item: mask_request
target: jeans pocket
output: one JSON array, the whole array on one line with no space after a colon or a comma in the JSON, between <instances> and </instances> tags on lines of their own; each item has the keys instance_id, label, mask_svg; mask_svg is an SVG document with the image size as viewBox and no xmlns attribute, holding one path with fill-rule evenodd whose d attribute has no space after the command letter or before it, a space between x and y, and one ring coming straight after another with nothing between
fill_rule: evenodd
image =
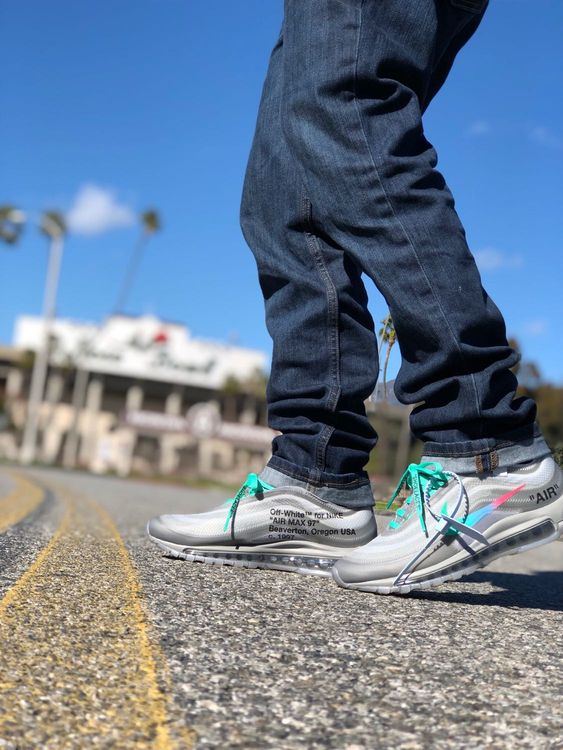
<instances>
[{"instance_id":1,"label":"jeans pocket","mask_svg":"<svg viewBox=\"0 0 563 750\"><path fill-rule=\"evenodd\" d=\"M472 13L478 14L483 12L489 0L450 0L451 5L453 6Z\"/></svg>"}]
</instances>

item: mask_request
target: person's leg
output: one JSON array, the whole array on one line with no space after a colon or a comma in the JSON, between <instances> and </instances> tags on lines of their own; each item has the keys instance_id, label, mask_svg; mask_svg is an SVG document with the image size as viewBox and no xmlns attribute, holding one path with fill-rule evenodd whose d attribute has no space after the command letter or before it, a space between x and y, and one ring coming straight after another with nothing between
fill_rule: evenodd
<instances>
[{"instance_id":1,"label":"person's leg","mask_svg":"<svg viewBox=\"0 0 563 750\"><path fill-rule=\"evenodd\" d=\"M376 529L371 488L363 467L376 436L365 415L363 403L375 384L377 359L372 319L367 309L367 297L358 266L333 243L309 236L309 204L304 198L300 175L287 149L280 126L280 107L283 46L281 38L274 50L264 88L256 133L246 179L241 214L243 230L255 254L266 304L267 322L274 341L272 376L269 383L270 424L283 433L274 441L272 461L259 476L251 474L230 502L208 512L188 515L163 515L148 522L148 537L171 555L194 561L328 575L335 560L374 538Z\"/></svg>"},{"instance_id":2,"label":"person's leg","mask_svg":"<svg viewBox=\"0 0 563 750\"><path fill-rule=\"evenodd\" d=\"M273 340L272 368L268 386L269 425L282 433L273 441L273 455L262 477L270 483L293 482L312 487L323 496L350 507L371 504L373 500L368 479L363 469L377 437L365 414L364 401L374 389L378 368L377 354L373 322L367 307L367 295L357 263L327 236L311 231L310 202L304 190L299 166L288 149L281 126L284 44L282 35L273 51L261 102L256 130L246 176L241 209L241 227L256 259L261 287L264 295L267 325Z\"/></svg>"},{"instance_id":3,"label":"person's leg","mask_svg":"<svg viewBox=\"0 0 563 750\"><path fill-rule=\"evenodd\" d=\"M484 462L497 443L529 441L528 456L545 452L543 440L534 437L535 404L529 399L515 399L516 380L510 369L518 359L507 343L504 320L484 290L450 192L436 167L436 153L424 136L421 114L443 76L444 64L451 65L452 47L477 26L469 1L436 0L369 2L358 0L285 0L282 117L285 138L294 161L299 164L307 202L311 205L310 237L322 240L321 254L328 243L340 248L371 276L390 306L402 355L402 365L394 387L401 402L415 405L411 419L412 432L441 454L484 454Z\"/></svg>"},{"instance_id":4,"label":"person's leg","mask_svg":"<svg viewBox=\"0 0 563 750\"><path fill-rule=\"evenodd\" d=\"M336 562L332 570L338 585L380 593L404 593L461 577L500 557L551 542L563 534L563 475L534 424L535 404L529 399L514 399L516 381L509 369L517 360L507 344L502 316L484 292L450 194L435 167L436 155L424 137L420 116L445 79L457 52L478 25L483 4L477 0L421 0L417 3L319 2L306 3L312 16L304 18L305 5L291 3L299 22L287 27L286 42L296 71L307 70L309 80L303 87L301 74L286 77L292 97L285 124L292 149L302 154L306 182L319 226L347 249L376 282L388 300L398 333L404 361L395 388L402 401L416 404L410 426L426 442L423 462L407 467L392 501L405 489L410 492L384 533ZM338 72L325 73L305 64L310 55L330 60L326 29L317 32L320 5L333 11L332 23L349 33L348 46L340 40ZM325 191L330 168L319 179L318 158L332 149L341 156L339 178L347 183L347 192ZM321 132L326 142L316 154L313 132ZM366 198L365 203L346 204L346 193ZM342 229L350 238L347 245L342 238ZM356 159L348 156L356 148Z\"/></svg>"},{"instance_id":5,"label":"person's leg","mask_svg":"<svg viewBox=\"0 0 563 750\"><path fill-rule=\"evenodd\" d=\"M563 529L560 471L546 454L545 442L533 435L534 404L529 400L513 401L515 381L508 369L516 358L506 342L502 317L483 291L450 195L435 167L435 153L424 138L419 117L447 72L457 49L476 19L468 17L478 0L388 0L384 3L353 0L287 0L283 40L273 54L244 192L241 224L256 256L274 345L274 360L269 396L272 424L281 430L270 464L259 478L252 474L227 506L195 516L163 516L149 522L149 536L170 552L192 560L325 573L336 560L336 582L362 589L367 580L369 590L410 590L413 572L416 587L445 567L448 578L476 562L471 540L485 543L489 555L556 537ZM375 436L365 417L363 402L375 383L377 355L360 269L370 274L389 301L404 356L396 393L407 403L424 402L413 412L413 430L447 456L449 469L456 460L469 475L467 480L437 466L410 466L405 481L416 490L394 523L403 533L398 542L385 536L365 544L376 535L369 484L363 468ZM429 549L436 558L420 573L416 566ZM422 536L413 528L417 515L422 521ZM509 472L507 462L529 461ZM360 550L348 556L345 548Z\"/></svg>"}]
</instances>

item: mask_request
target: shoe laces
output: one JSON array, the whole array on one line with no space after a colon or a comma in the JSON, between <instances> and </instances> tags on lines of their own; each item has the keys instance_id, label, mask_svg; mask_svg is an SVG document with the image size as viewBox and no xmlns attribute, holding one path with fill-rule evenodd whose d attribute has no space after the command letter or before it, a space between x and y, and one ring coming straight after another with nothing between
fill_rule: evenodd
<instances>
[{"instance_id":1,"label":"shoe laces","mask_svg":"<svg viewBox=\"0 0 563 750\"><path fill-rule=\"evenodd\" d=\"M437 543L441 537L449 535L465 534L484 545L488 545L488 541L483 534L465 523L469 513L469 500L461 478L455 473L444 469L438 462L423 462L419 464L410 464L402 476L387 506L388 510L404 487L413 490L402 507L397 510L395 518L389 525L392 529L397 529L406 515L404 504L409 505L414 501L420 523L427 540L420 551L405 565L395 580L395 584L406 581L410 573L433 545ZM430 506L430 499L437 491L446 486L452 480L457 483L459 491L451 511L448 513L448 503L446 499L438 512ZM426 519L427 512L436 522L434 533L428 534ZM455 518L460 513L461 517Z\"/></svg>"},{"instance_id":2,"label":"shoe laces","mask_svg":"<svg viewBox=\"0 0 563 750\"><path fill-rule=\"evenodd\" d=\"M423 531L427 533L425 514L425 507L434 515L428 505L428 501L435 492L446 486L454 475L450 472L445 472L440 464L435 462L425 462L418 464L410 463L400 479L397 486L386 507L388 509L392 506L398 496L405 488L411 491L404 503L396 512L395 519L390 523L390 527L394 529L399 528L406 514L405 506L409 506L414 501L419 520Z\"/></svg>"},{"instance_id":3,"label":"shoe laces","mask_svg":"<svg viewBox=\"0 0 563 750\"><path fill-rule=\"evenodd\" d=\"M234 518L239 504L242 499L246 497L255 496L267 490L271 490L273 487L259 479L258 475L254 473L249 473L246 479L234 497L226 500L226 504L230 504L226 520L223 529L226 532L230 524L234 523Z\"/></svg>"}]
</instances>

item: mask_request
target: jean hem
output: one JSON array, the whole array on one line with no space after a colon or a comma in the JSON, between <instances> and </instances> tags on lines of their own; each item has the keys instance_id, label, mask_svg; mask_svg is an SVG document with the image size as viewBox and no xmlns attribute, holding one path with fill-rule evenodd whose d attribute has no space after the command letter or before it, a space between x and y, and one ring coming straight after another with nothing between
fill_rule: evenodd
<instances>
[{"instance_id":1,"label":"jean hem","mask_svg":"<svg viewBox=\"0 0 563 750\"><path fill-rule=\"evenodd\" d=\"M508 469L516 465L539 460L551 454L551 450L545 441L537 425L533 425L527 428L506 433L495 439L485 439L474 441L441 444L433 442L425 444L422 460L447 459L447 468L462 473L474 473L481 474L499 470Z\"/></svg>"},{"instance_id":2,"label":"jean hem","mask_svg":"<svg viewBox=\"0 0 563 750\"><path fill-rule=\"evenodd\" d=\"M544 437L536 423L505 433L497 437L463 441L447 442L439 442L431 441L425 442L424 451L425 455L448 457L472 457L493 450L498 450L516 445L532 445L536 439Z\"/></svg>"},{"instance_id":3,"label":"jean hem","mask_svg":"<svg viewBox=\"0 0 563 750\"><path fill-rule=\"evenodd\" d=\"M272 457L268 462L267 466L272 468L286 475L315 486L321 486L332 487L346 491L355 489L359 487L369 485L370 481L367 473L355 474L351 473L347 474L333 474L303 467L297 466L283 459Z\"/></svg>"},{"instance_id":4,"label":"jean hem","mask_svg":"<svg viewBox=\"0 0 563 750\"><path fill-rule=\"evenodd\" d=\"M317 471L309 470L304 467L297 467L282 459L276 459L272 458L260 474L262 480L276 487L287 486L296 486L305 489L324 501L350 509L358 510L373 507L374 503L373 491L367 474L359 477L353 474L343 475L322 474L319 480Z\"/></svg>"}]
</instances>

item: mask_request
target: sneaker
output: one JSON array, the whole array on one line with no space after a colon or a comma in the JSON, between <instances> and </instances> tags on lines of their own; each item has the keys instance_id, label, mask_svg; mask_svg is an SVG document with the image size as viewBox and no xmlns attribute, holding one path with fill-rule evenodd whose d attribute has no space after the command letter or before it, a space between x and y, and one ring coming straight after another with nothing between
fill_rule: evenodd
<instances>
[{"instance_id":1,"label":"sneaker","mask_svg":"<svg viewBox=\"0 0 563 750\"><path fill-rule=\"evenodd\" d=\"M273 487L260 480L256 474L250 474L235 496L224 504L208 512L190 515L165 515L154 518L148 524L147 531L150 539L173 556L192 561L255 568L269 568L305 574L330 575L330 569L337 559L374 538L376 534L376 524L373 509L348 509L323 500L304 488L295 486Z\"/></svg>"},{"instance_id":2,"label":"sneaker","mask_svg":"<svg viewBox=\"0 0 563 750\"><path fill-rule=\"evenodd\" d=\"M517 466L505 471L497 470L483 478L476 475L461 475L445 470L436 462L412 464L408 467L388 505L392 504L403 489L407 488L411 493L399 509L385 532L370 543L338 561L332 571L335 581L341 586L383 594L404 593L458 579L486 565L499 556L517 553L558 539L563 533L563 517L562 472L551 456L536 462Z\"/></svg>"}]
</instances>

